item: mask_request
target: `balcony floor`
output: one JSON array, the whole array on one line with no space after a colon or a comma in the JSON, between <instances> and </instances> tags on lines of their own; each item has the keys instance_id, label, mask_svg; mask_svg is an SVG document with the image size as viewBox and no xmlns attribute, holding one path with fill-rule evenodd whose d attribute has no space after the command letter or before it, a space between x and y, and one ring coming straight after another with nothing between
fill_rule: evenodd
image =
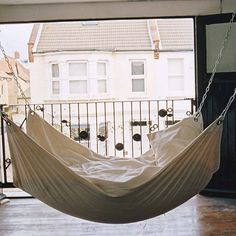
<instances>
[{"instance_id":1,"label":"balcony floor","mask_svg":"<svg viewBox=\"0 0 236 236\"><path fill-rule=\"evenodd\" d=\"M134 236L141 235L176 236L182 235L191 236L206 236L226 235L231 236L236 235L236 199L211 198L198 195L176 209L158 217L137 223L117 225L95 223L82 220L61 213L47 206L36 199L11 199L10 202L0 206L0 236L10 236L14 235L19 236L33 236L37 235L44 236L69 236L73 235L94 236Z\"/></svg>"}]
</instances>

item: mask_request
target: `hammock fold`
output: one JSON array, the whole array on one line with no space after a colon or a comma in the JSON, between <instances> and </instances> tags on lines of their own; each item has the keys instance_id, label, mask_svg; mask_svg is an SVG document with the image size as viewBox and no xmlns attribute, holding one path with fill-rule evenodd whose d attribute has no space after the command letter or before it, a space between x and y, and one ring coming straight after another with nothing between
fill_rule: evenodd
<instances>
[{"instance_id":1,"label":"hammock fold","mask_svg":"<svg viewBox=\"0 0 236 236\"><path fill-rule=\"evenodd\" d=\"M36 113L29 113L27 120L27 135L13 122L7 127L9 144L13 167L13 181L15 186L29 193L48 205L70 215L91 221L107 223L128 223L143 220L160 215L178 206L198 193L207 185L215 171L219 168L220 144L223 124L218 124L218 118L204 130L201 115L196 122L193 117L189 117L167 129L149 135L151 149L140 157L132 158L106 157L98 154L65 136L52 127Z\"/></svg>"}]
</instances>

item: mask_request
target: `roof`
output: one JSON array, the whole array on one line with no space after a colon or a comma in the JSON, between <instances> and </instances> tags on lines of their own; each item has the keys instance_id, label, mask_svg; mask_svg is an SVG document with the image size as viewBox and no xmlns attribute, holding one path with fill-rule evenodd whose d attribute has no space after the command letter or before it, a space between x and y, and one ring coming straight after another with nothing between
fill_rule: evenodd
<instances>
[{"instance_id":1,"label":"roof","mask_svg":"<svg viewBox=\"0 0 236 236\"><path fill-rule=\"evenodd\" d=\"M28 44L34 44L35 41L37 36L40 25L41 24L34 24L32 29L31 34L29 39Z\"/></svg>"},{"instance_id":2,"label":"roof","mask_svg":"<svg viewBox=\"0 0 236 236\"><path fill-rule=\"evenodd\" d=\"M18 59L13 58L9 56L7 56L12 67L13 68L14 72L17 76L19 78L25 81L29 81L29 70L26 68L24 66ZM7 64L5 60L6 59L0 59L0 78L7 79L11 79L12 77L12 73Z\"/></svg>"},{"instance_id":3,"label":"roof","mask_svg":"<svg viewBox=\"0 0 236 236\"><path fill-rule=\"evenodd\" d=\"M138 51L153 50L153 44L153 27L148 20L115 20L111 21L98 21L76 22L50 23L41 24L40 29L37 24L33 29L29 42L30 43L36 43L34 50L34 53L41 53L63 51ZM157 19L157 29L160 40L160 50L193 50L193 23L192 19Z\"/></svg>"},{"instance_id":4,"label":"roof","mask_svg":"<svg viewBox=\"0 0 236 236\"><path fill-rule=\"evenodd\" d=\"M124 20L119 20L117 21L110 21L88 22L79 22L57 23L49 23L43 24L37 47L35 52L67 51L78 50L89 50L87 51L96 50L114 51L127 50L152 50L152 43L149 36L147 21L145 20L136 20L132 21Z\"/></svg>"},{"instance_id":5,"label":"roof","mask_svg":"<svg viewBox=\"0 0 236 236\"><path fill-rule=\"evenodd\" d=\"M161 44L160 47L161 50L193 50L193 20L189 18L184 18L186 19L158 19L157 22L157 26L159 34Z\"/></svg>"}]
</instances>

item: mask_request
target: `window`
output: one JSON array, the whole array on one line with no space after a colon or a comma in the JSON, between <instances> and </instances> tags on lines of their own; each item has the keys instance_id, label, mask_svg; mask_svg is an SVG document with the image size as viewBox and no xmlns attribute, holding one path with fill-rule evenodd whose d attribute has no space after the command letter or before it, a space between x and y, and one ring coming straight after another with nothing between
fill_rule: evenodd
<instances>
[{"instance_id":1,"label":"window","mask_svg":"<svg viewBox=\"0 0 236 236\"><path fill-rule=\"evenodd\" d=\"M83 76L83 77L87 76L87 64L86 62L83 62L79 63L69 63L69 76L75 76L79 77Z\"/></svg>"},{"instance_id":2,"label":"window","mask_svg":"<svg viewBox=\"0 0 236 236\"><path fill-rule=\"evenodd\" d=\"M52 64L51 65L51 74L52 78L51 87L51 91L52 95L59 95L60 93L60 86L59 75L60 77L59 68L59 64L55 63L54 63Z\"/></svg>"},{"instance_id":3,"label":"window","mask_svg":"<svg viewBox=\"0 0 236 236\"><path fill-rule=\"evenodd\" d=\"M97 79L98 77L97 84L97 92L100 93L107 93L107 66L106 62L98 62L97 65Z\"/></svg>"},{"instance_id":4,"label":"window","mask_svg":"<svg viewBox=\"0 0 236 236\"><path fill-rule=\"evenodd\" d=\"M52 77L55 78L59 77L59 65L57 64L52 64L51 67L52 73Z\"/></svg>"},{"instance_id":5,"label":"window","mask_svg":"<svg viewBox=\"0 0 236 236\"><path fill-rule=\"evenodd\" d=\"M52 81L52 94L56 95L60 94L60 82L58 81Z\"/></svg>"},{"instance_id":6,"label":"window","mask_svg":"<svg viewBox=\"0 0 236 236\"><path fill-rule=\"evenodd\" d=\"M144 61L132 61L131 64L131 68L132 86L132 92L145 92L145 66Z\"/></svg>"},{"instance_id":7,"label":"window","mask_svg":"<svg viewBox=\"0 0 236 236\"><path fill-rule=\"evenodd\" d=\"M83 81L77 80L73 80L69 81L69 88L70 94L80 94L87 93L87 81L81 80Z\"/></svg>"},{"instance_id":8,"label":"window","mask_svg":"<svg viewBox=\"0 0 236 236\"><path fill-rule=\"evenodd\" d=\"M169 58L168 61L168 86L169 90L174 91L183 91L184 89L184 59L182 58Z\"/></svg>"},{"instance_id":9,"label":"window","mask_svg":"<svg viewBox=\"0 0 236 236\"><path fill-rule=\"evenodd\" d=\"M72 94L84 94L88 93L87 69L87 62L76 62L74 63L69 63L69 77L70 75L69 82L69 93Z\"/></svg>"},{"instance_id":10,"label":"window","mask_svg":"<svg viewBox=\"0 0 236 236\"><path fill-rule=\"evenodd\" d=\"M132 62L132 75L144 75L144 62Z\"/></svg>"}]
</instances>

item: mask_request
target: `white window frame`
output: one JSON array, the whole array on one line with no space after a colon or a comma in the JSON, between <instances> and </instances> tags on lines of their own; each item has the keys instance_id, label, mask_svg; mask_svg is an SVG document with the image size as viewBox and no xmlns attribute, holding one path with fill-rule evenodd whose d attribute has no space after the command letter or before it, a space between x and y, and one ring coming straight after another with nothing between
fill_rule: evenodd
<instances>
[{"instance_id":1,"label":"white window frame","mask_svg":"<svg viewBox=\"0 0 236 236\"><path fill-rule=\"evenodd\" d=\"M171 93L180 93L182 94L185 90L185 62L184 57L169 57L168 59L167 57L167 62L168 84L168 89L170 92ZM180 60L182 61L183 71L181 74L170 73L169 66L169 61L171 60ZM183 84L181 85L184 86L180 89L170 89L171 78L175 78L173 77L180 77L182 81Z\"/></svg>"},{"instance_id":2,"label":"white window frame","mask_svg":"<svg viewBox=\"0 0 236 236\"><path fill-rule=\"evenodd\" d=\"M88 77L89 77L88 73L89 75L88 61L84 60L77 60L75 61L70 61L66 62L68 63L68 92L69 96L87 96L89 93L89 82ZM87 87L87 91L84 93L70 93L70 81L86 81ZM70 64L81 64L79 63L84 64L86 64L86 74L85 76L73 75L75 76L71 75L70 74Z\"/></svg>"},{"instance_id":3,"label":"white window frame","mask_svg":"<svg viewBox=\"0 0 236 236\"><path fill-rule=\"evenodd\" d=\"M56 62L51 62L50 65L50 69L51 81L50 85L51 83L51 88L50 92L51 96L58 97L56 96L60 96L61 92L61 88L60 73L60 63ZM53 65L58 65L59 70L59 74L58 77L53 77ZM53 82L58 82L59 84L59 93L53 93Z\"/></svg>"},{"instance_id":4,"label":"white window frame","mask_svg":"<svg viewBox=\"0 0 236 236\"><path fill-rule=\"evenodd\" d=\"M108 86L108 63L107 61L99 60L98 60L96 64L97 72L96 70L97 82L97 94L101 95L104 94L108 94L108 89L109 91ZM103 76L99 75L98 72L98 65L99 63L103 63L105 64L106 74ZM98 85L99 81L105 81L106 83L106 91L104 92L99 92L98 89Z\"/></svg>"},{"instance_id":5,"label":"white window frame","mask_svg":"<svg viewBox=\"0 0 236 236\"><path fill-rule=\"evenodd\" d=\"M146 73L147 75L146 68L146 60L144 59L131 59L130 62L130 76L131 80L130 78L131 84L131 93L134 94L145 94L146 92L146 76L147 78ZM142 75L133 75L132 72L132 63L134 62L142 62L144 66L144 74ZM144 81L144 90L142 91L133 91L133 80L135 80L136 79L143 79Z\"/></svg>"}]
</instances>

